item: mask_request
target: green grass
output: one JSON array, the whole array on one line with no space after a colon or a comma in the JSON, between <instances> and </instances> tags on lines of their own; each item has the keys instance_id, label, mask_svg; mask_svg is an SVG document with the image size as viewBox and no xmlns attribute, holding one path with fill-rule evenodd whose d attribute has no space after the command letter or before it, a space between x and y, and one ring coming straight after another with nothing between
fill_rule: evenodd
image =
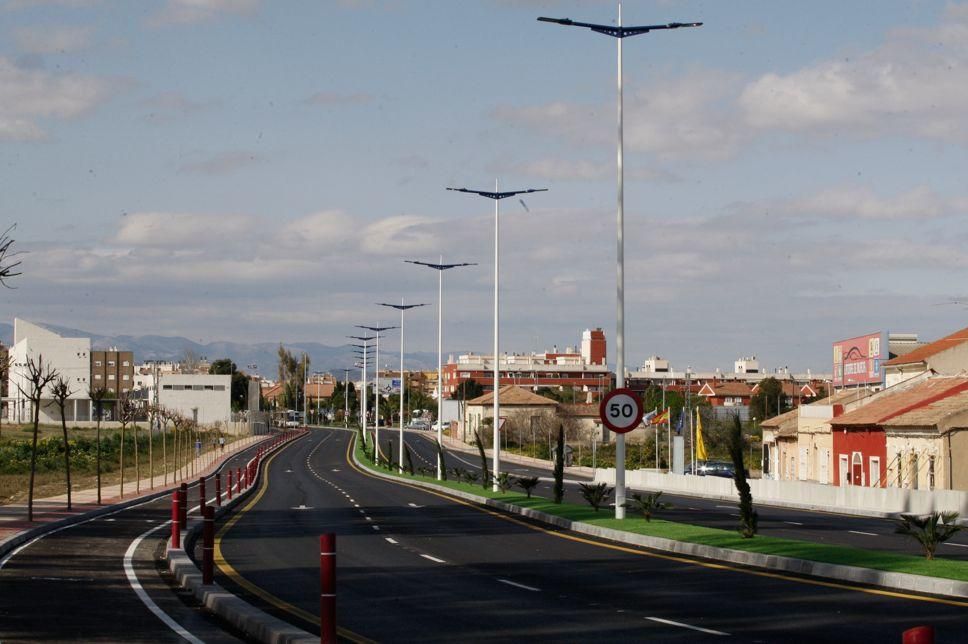
<instances>
[{"instance_id":1,"label":"green grass","mask_svg":"<svg viewBox=\"0 0 968 644\"><path fill-rule=\"evenodd\" d=\"M575 521L631 533L722 548L802 559L818 562L963 581L968 581L968 562L938 558L930 561L921 557L773 537L758 536L751 539L743 539L737 532L669 521L654 518L649 523L643 518L631 516L619 521L608 511L594 511L591 507L568 503L556 504L546 498L533 496L529 499L525 494L516 492L498 493L474 484L459 483L454 481L437 481L435 477L400 475L396 472L374 467L371 459L357 446L357 457L369 467L405 480L422 481L531 509Z\"/></svg>"}]
</instances>

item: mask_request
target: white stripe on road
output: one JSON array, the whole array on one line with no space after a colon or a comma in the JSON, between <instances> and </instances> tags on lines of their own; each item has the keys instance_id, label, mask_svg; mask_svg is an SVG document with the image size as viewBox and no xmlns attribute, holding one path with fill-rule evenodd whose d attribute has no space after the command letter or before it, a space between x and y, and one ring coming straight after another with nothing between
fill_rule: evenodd
<instances>
[{"instance_id":1,"label":"white stripe on road","mask_svg":"<svg viewBox=\"0 0 968 644\"><path fill-rule=\"evenodd\" d=\"M720 631L694 626L687 624L657 617L646 617L645 619L659 623L688 629L713 635L727 636L730 634Z\"/></svg>"},{"instance_id":2,"label":"white stripe on road","mask_svg":"<svg viewBox=\"0 0 968 644\"><path fill-rule=\"evenodd\" d=\"M497 581L515 587L533 592L541 592L540 589L522 584L514 582L509 580L498 578Z\"/></svg>"},{"instance_id":3,"label":"white stripe on road","mask_svg":"<svg viewBox=\"0 0 968 644\"><path fill-rule=\"evenodd\" d=\"M859 531L852 530L848 530L849 534L850 533L867 536L879 536L878 534L874 533Z\"/></svg>"},{"instance_id":4,"label":"white stripe on road","mask_svg":"<svg viewBox=\"0 0 968 644\"><path fill-rule=\"evenodd\" d=\"M715 505L716 508L722 508L733 509L737 506L731 505Z\"/></svg>"},{"instance_id":5,"label":"white stripe on road","mask_svg":"<svg viewBox=\"0 0 968 644\"><path fill-rule=\"evenodd\" d=\"M968 548L968 544L955 543L945 542L944 545L959 547Z\"/></svg>"},{"instance_id":6,"label":"white stripe on road","mask_svg":"<svg viewBox=\"0 0 968 644\"><path fill-rule=\"evenodd\" d=\"M802 526L803 524L804 523L792 521L784 521L783 523L796 526Z\"/></svg>"},{"instance_id":7,"label":"white stripe on road","mask_svg":"<svg viewBox=\"0 0 968 644\"><path fill-rule=\"evenodd\" d=\"M398 543L395 539L388 537L386 537L385 540L390 543L392 544L396 544Z\"/></svg>"},{"instance_id":8,"label":"white stripe on road","mask_svg":"<svg viewBox=\"0 0 968 644\"><path fill-rule=\"evenodd\" d=\"M445 561L437 558L430 555L424 554L419 555L423 558L430 560L437 563L446 563Z\"/></svg>"}]
</instances>

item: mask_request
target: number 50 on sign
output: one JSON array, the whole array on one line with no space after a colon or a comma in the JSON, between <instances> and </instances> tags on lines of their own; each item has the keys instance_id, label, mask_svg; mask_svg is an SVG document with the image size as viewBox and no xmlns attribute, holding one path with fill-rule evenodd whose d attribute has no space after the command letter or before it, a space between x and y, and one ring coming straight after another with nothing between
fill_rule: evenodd
<instances>
[{"instance_id":1,"label":"number 50 on sign","mask_svg":"<svg viewBox=\"0 0 968 644\"><path fill-rule=\"evenodd\" d=\"M603 398L600 404L600 417L604 425L614 432L619 433L626 433L632 430L640 424L643 416L643 408L638 396L630 389L623 388L611 391Z\"/></svg>"}]
</instances>

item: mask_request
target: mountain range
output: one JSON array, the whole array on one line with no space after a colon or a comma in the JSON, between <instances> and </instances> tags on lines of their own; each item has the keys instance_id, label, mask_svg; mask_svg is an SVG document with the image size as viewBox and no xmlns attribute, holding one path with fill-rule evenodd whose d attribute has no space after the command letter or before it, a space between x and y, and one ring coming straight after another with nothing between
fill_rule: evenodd
<instances>
[{"instance_id":1,"label":"mountain range","mask_svg":"<svg viewBox=\"0 0 968 644\"><path fill-rule=\"evenodd\" d=\"M270 342L251 344L223 341L199 343L186 338L154 335L135 336L127 335L108 336L71 328L41 323L36 323L64 337L91 337L92 349L101 350L114 348L133 351L136 364L148 360L181 360L189 351L196 357L212 361L223 358L230 358L240 370L261 375L270 378L275 378L277 373L279 343ZM344 369L357 370L353 365L356 361L350 346L331 346L309 342L296 343L282 343L286 349L298 358L304 352L310 356L310 370L331 373L342 379ZM406 369L436 370L437 356L435 352L413 352L404 355ZM13 346L13 324L0 323L0 341L7 346ZM398 364L399 353L387 354L387 361L381 356L381 362L392 370Z\"/></svg>"}]
</instances>

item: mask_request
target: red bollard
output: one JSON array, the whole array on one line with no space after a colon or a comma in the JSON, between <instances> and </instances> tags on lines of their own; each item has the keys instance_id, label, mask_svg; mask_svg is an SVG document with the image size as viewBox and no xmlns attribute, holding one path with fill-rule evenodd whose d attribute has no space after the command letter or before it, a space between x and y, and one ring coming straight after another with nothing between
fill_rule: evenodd
<instances>
[{"instance_id":1,"label":"red bollard","mask_svg":"<svg viewBox=\"0 0 968 644\"><path fill-rule=\"evenodd\" d=\"M204 508L206 504L206 486L204 477L200 477L198 482L199 496L199 500L200 508Z\"/></svg>"},{"instance_id":2,"label":"red bollard","mask_svg":"<svg viewBox=\"0 0 968 644\"><path fill-rule=\"evenodd\" d=\"M172 495L171 526L171 548L180 548L180 516L179 493L177 489Z\"/></svg>"},{"instance_id":3,"label":"red bollard","mask_svg":"<svg viewBox=\"0 0 968 644\"><path fill-rule=\"evenodd\" d=\"M214 538L214 509L211 505L203 508L203 563L202 567L203 581L203 585L209 585L213 583Z\"/></svg>"},{"instance_id":4,"label":"red bollard","mask_svg":"<svg viewBox=\"0 0 968 644\"><path fill-rule=\"evenodd\" d=\"M320 581L321 585L320 606L321 627L320 636L320 644L337 644L336 613L336 543L335 534L328 533L320 536Z\"/></svg>"},{"instance_id":5,"label":"red bollard","mask_svg":"<svg viewBox=\"0 0 968 644\"><path fill-rule=\"evenodd\" d=\"M902 635L902 644L934 644L935 640L935 631L933 626L918 626L904 631Z\"/></svg>"},{"instance_id":6,"label":"red bollard","mask_svg":"<svg viewBox=\"0 0 968 644\"><path fill-rule=\"evenodd\" d=\"M242 471L241 467L237 467L236 474L236 492L240 494L242 490Z\"/></svg>"},{"instance_id":7,"label":"red bollard","mask_svg":"<svg viewBox=\"0 0 968 644\"><path fill-rule=\"evenodd\" d=\"M215 486L215 492L216 506L221 507L221 494L222 496L221 487L221 473L214 474Z\"/></svg>"},{"instance_id":8,"label":"red bollard","mask_svg":"<svg viewBox=\"0 0 968 644\"><path fill-rule=\"evenodd\" d=\"M232 469L228 469L227 487L228 499L230 502L232 499L233 475Z\"/></svg>"},{"instance_id":9,"label":"red bollard","mask_svg":"<svg viewBox=\"0 0 968 644\"><path fill-rule=\"evenodd\" d=\"M178 491L179 499L179 523L182 529L186 528L187 524L187 512L188 508L187 493L187 484L182 482Z\"/></svg>"}]
</instances>

